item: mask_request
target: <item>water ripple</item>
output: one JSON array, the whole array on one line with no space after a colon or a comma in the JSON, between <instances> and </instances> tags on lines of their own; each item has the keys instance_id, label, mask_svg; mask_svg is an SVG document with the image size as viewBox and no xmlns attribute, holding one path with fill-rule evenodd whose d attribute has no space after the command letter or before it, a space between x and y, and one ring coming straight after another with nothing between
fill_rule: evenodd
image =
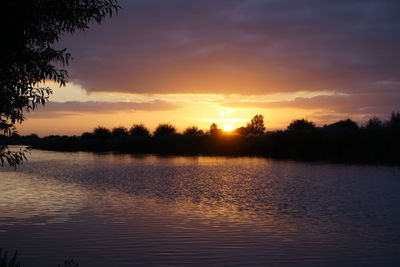
<instances>
[{"instance_id":1,"label":"water ripple","mask_svg":"<svg viewBox=\"0 0 400 267\"><path fill-rule=\"evenodd\" d=\"M84 153L65 153L34 151L29 161L16 171L6 168L0 169L0 247L19 250L23 261L35 266L42 266L43 258L47 259L50 265L60 262L65 258L75 258L84 266L130 266L134 265L175 266L181 265L246 266L395 266L400 264L400 169L395 167L355 166L277 161L255 158L193 157L166 157Z\"/></svg>"}]
</instances>

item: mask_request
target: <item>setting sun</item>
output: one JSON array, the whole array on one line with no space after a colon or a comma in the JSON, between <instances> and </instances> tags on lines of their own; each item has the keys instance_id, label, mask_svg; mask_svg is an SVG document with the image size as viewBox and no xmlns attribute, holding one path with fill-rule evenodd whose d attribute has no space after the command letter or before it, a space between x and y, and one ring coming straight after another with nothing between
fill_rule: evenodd
<instances>
[{"instance_id":1,"label":"setting sun","mask_svg":"<svg viewBox=\"0 0 400 267\"><path fill-rule=\"evenodd\" d=\"M232 131L233 129L234 128L232 124L224 124L223 129L223 131L228 132Z\"/></svg>"}]
</instances>

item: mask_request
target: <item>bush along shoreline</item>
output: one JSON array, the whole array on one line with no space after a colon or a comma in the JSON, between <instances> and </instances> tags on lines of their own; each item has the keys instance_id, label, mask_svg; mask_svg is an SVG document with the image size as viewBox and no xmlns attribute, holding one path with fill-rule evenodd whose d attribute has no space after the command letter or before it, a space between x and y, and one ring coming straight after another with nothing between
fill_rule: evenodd
<instances>
[{"instance_id":1,"label":"bush along shoreline","mask_svg":"<svg viewBox=\"0 0 400 267\"><path fill-rule=\"evenodd\" d=\"M129 130L124 127L116 127L110 130L104 127L97 127L90 133L84 133L80 136L49 136L40 138L36 135L22 136L0 137L0 144L17 145L29 145L36 149L63 151L115 152L139 154L178 155L207 155L230 156L258 156L274 158L319 161L329 161L349 163L383 164L400 165L400 113L392 113L388 121L382 121L375 117L370 119L362 128L350 119L342 120L332 124L318 127L311 121L304 119L293 120L285 130L273 131L265 131L264 123L262 115L256 115L247 125L228 133L221 130L213 123L208 131L199 130L196 126L189 127L182 133L178 133L172 124L160 124L152 134L143 124L133 125Z\"/></svg>"}]
</instances>

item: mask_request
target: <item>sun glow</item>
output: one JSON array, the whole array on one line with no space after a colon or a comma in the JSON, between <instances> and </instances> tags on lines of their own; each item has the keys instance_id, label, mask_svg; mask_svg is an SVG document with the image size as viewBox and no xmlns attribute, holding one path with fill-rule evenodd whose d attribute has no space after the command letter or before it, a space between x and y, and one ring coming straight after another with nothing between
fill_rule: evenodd
<instances>
[{"instance_id":1,"label":"sun glow","mask_svg":"<svg viewBox=\"0 0 400 267\"><path fill-rule=\"evenodd\" d=\"M234 128L232 124L224 124L223 127L223 131L228 132L232 131L233 129Z\"/></svg>"}]
</instances>

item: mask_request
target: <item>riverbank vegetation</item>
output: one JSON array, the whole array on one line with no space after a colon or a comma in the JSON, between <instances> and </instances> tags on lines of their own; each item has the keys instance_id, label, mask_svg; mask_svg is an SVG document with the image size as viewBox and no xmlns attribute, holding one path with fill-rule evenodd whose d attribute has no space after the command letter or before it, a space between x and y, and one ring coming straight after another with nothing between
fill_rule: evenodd
<instances>
[{"instance_id":1,"label":"riverbank vegetation","mask_svg":"<svg viewBox=\"0 0 400 267\"><path fill-rule=\"evenodd\" d=\"M204 131L195 126L190 126L180 133L177 131L176 127L169 123L160 124L152 133L144 124L135 124L129 129L121 126L110 129L99 126L91 132L84 133L80 136L48 136L40 139L37 135L23 136L14 135L0 139L0 144L19 144L30 145L34 148L61 151L82 151L105 152L109 151L139 154L186 155L258 156L288 159L317 160L388 164L400 164L400 113L392 113L388 120L383 121L376 117L372 118L364 125L359 125L350 119L341 120L318 128L315 123L306 119L293 120L285 130L266 131L262 115L256 115L245 127L241 127L231 132L225 132L218 128L217 124L213 123L208 130Z\"/></svg>"}]
</instances>

